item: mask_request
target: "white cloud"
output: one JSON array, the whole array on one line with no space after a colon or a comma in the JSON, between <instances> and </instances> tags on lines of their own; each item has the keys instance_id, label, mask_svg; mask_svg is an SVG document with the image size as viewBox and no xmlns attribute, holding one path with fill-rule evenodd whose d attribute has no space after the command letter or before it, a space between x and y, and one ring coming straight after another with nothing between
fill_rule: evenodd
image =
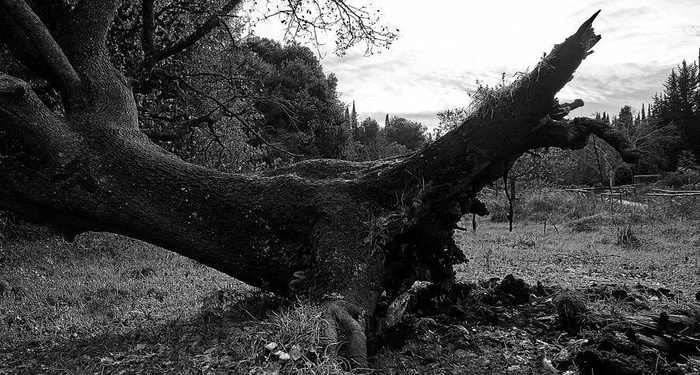
<instances>
[{"instance_id":1,"label":"white cloud","mask_svg":"<svg viewBox=\"0 0 700 375\"><path fill-rule=\"evenodd\" d=\"M603 10L593 26L604 37L595 48L595 53L585 60L573 81L559 94L563 101L580 97L588 103L579 113L584 116L596 111L618 112L621 106L627 104L638 107L644 102L650 102L654 93L661 91L663 82L670 70L684 59L691 61L697 59L700 45L700 3L696 0L606 0L585 1L575 0L540 0L533 2L518 0L450 0L430 1L408 0L384 0L375 4L382 8L387 22L401 30L401 37L389 50L370 57L362 57L364 48L353 49L342 59L328 53L322 62L327 73L334 72L338 77L343 101L355 101L361 118L371 114L414 114L427 125L437 125L437 118L427 115L448 108L468 105L468 92L476 87L477 78L490 85L498 83L504 71L509 79L516 73L535 66L542 54L574 32L580 24L598 9ZM375 119L383 121L382 115Z\"/></svg>"}]
</instances>

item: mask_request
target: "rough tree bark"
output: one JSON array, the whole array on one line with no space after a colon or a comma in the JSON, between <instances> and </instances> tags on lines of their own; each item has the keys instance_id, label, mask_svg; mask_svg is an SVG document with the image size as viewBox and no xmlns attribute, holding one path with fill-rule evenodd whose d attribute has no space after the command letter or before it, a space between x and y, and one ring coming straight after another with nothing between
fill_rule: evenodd
<instances>
[{"instance_id":1,"label":"rough tree bark","mask_svg":"<svg viewBox=\"0 0 700 375\"><path fill-rule=\"evenodd\" d=\"M5 74L0 74L0 126L22 150L0 157L0 209L16 211L59 228L69 240L84 231L110 231L147 241L201 262L255 286L283 294L304 294L328 307L329 337L349 341L347 357L361 365L366 364L366 334L376 334L384 325L385 307L418 279L447 284L453 280L453 266L466 258L451 237L460 217L471 212L483 214L486 208L474 198L482 187L500 177L513 161L527 150L540 147L582 148L592 132L612 144L628 162L639 155L623 137L602 123L586 118L560 119L561 109L554 98L599 39L591 27L595 15L539 62L533 71L490 97L461 126L420 151L396 159L359 163L334 160L309 160L268 172L252 174L227 174L185 163L151 143L138 127L136 104L126 80L112 65L104 42L115 12L117 0L84 0L68 13L52 34L22 0L1 0L0 5L0 37L27 66L61 91L66 115L54 114L40 101L26 82Z\"/></svg>"}]
</instances>

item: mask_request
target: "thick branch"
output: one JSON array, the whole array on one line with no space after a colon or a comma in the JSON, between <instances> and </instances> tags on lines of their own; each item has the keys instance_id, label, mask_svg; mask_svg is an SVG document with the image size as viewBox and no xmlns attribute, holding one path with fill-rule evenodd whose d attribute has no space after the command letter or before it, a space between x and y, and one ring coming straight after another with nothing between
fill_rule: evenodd
<instances>
[{"instance_id":1,"label":"thick branch","mask_svg":"<svg viewBox=\"0 0 700 375\"><path fill-rule=\"evenodd\" d=\"M61 164L77 151L75 140L78 136L68 131L65 126L41 101L34 93L25 81L0 73L0 127L21 141L26 151L41 157L42 162L50 164Z\"/></svg>"},{"instance_id":2,"label":"thick branch","mask_svg":"<svg viewBox=\"0 0 700 375\"><path fill-rule=\"evenodd\" d=\"M47 75L47 79L65 92L69 92L80 84L80 78L68 59L40 19L23 0L3 0L0 4L3 15L0 19L4 25L0 27L2 40L11 45L12 49L19 52L18 55L26 65L37 70L38 74Z\"/></svg>"},{"instance_id":3,"label":"thick branch","mask_svg":"<svg viewBox=\"0 0 700 375\"><path fill-rule=\"evenodd\" d=\"M168 47L155 53L154 53L152 61L145 61L145 66L152 66L153 63L163 60L180 52L194 45L199 40L216 27L220 21L220 17L227 15L237 6L243 1L241 0L229 0L217 13L213 15L206 21L196 29L193 33L174 43Z\"/></svg>"},{"instance_id":4,"label":"thick branch","mask_svg":"<svg viewBox=\"0 0 700 375\"><path fill-rule=\"evenodd\" d=\"M621 133L613 128L607 123L587 118L575 118L574 120L568 121L562 121L550 120L535 132L530 142L527 146L528 149L543 147L556 147L575 150L582 149L587 145L590 134L594 134L609 144L618 151L625 162L632 163L636 163L639 159L641 155L640 151Z\"/></svg>"},{"instance_id":5,"label":"thick branch","mask_svg":"<svg viewBox=\"0 0 700 375\"><path fill-rule=\"evenodd\" d=\"M143 28L142 33L142 39L141 39L143 51L145 56L144 61L151 61L155 52L154 38L155 26L154 4L154 0L143 0L142 7Z\"/></svg>"},{"instance_id":6,"label":"thick branch","mask_svg":"<svg viewBox=\"0 0 700 375\"><path fill-rule=\"evenodd\" d=\"M84 0L77 3L74 9L70 11L65 20L59 24L57 31L57 39L63 50L79 71L82 69L76 65L83 65L88 61L95 62L95 57L106 53L106 38L117 8L118 0Z\"/></svg>"}]
</instances>

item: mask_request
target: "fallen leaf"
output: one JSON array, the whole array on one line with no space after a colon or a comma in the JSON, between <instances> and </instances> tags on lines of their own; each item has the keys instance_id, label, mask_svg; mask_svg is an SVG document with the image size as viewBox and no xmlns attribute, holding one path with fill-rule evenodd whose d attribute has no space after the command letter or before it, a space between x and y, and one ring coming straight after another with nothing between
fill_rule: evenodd
<instances>
[{"instance_id":1,"label":"fallen leaf","mask_svg":"<svg viewBox=\"0 0 700 375\"><path fill-rule=\"evenodd\" d=\"M295 344L296 345L293 345L289 352L290 357L295 361L299 360L302 356L302 352L300 346Z\"/></svg>"}]
</instances>

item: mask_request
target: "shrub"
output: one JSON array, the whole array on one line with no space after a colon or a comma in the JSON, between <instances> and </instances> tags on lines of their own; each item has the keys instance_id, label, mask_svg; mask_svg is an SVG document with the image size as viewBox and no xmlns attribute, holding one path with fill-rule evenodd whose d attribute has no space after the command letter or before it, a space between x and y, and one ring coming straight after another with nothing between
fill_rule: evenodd
<instances>
[{"instance_id":1,"label":"shrub","mask_svg":"<svg viewBox=\"0 0 700 375\"><path fill-rule=\"evenodd\" d=\"M693 169L683 169L682 171L674 172L666 176L663 180L659 181L655 184L655 187L660 188L670 188L679 189L694 185L700 184L700 173Z\"/></svg>"}]
</instances>

